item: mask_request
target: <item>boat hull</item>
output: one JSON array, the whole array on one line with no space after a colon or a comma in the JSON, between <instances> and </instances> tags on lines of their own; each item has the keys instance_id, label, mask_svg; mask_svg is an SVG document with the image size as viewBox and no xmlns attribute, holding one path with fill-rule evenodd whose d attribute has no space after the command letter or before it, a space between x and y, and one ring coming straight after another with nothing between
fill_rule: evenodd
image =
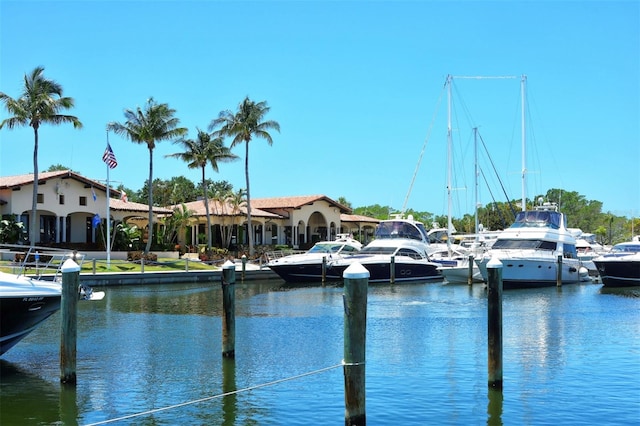
<instances>
[{"instance_id":1,"label":"boat hull","mask_svg":"<svg viewBox=\"0 0 640 426\"><path fill-rule=\"evenodd\" d=\"M418 262L406 263L396 261L394 267L396 282L413 281L440 280L443 276L439 273L437 264L423 263ZM298 264L296 265L274 265L269 267L284 280L289 283L322 282L322 264L312 264L302 265ZM385 262L363 262L362 265L370 272L369 282L391 282L391 270L390 261ZM350 265L355 262L350 261L337 264L328 263L326 268L325 277L325 281L342 281L344 272Z\"/></svg>"},{"instance_id":2,"label":"boat hull","mask_svg":"<svg viewBox=\"0 0 640 426\"><path fill-rule=\"evenodd\" d=\"M497 257L502 264L502 280L504 289L512 289L546 287L557 285L557 277L558 265L557 260L552 259L538 258ZM563 259L561 280L563 284L570 284L579 282L583 280L580 270L581 266L577 259ZM477 264L485 281L488 277L487 270L488 256L478 260Z\"/></svg>"},{"instance_id":3,"label":"boat hull","mask_svg":"<svg viewBox=\"0 0 640 426\"><path fill-rule=\"evenodd\" d=\"M60 303L61 299L60 295L45 296L9 297L0 298L0 355L4 354L34 330L44 321L60 309Z\"/></svg>"},{"instance_id":4,"label":"boat hull","mask_svg":"<svg viewBox=\"0 0 640 426\"><path fill-rule=\"evenodd\" d=\"M612 259L598 260L594 260L600 276L600 278L604 286L609 287L623 287L640 286L640 256L635 256L639 260L634 261L619 259L621 260Z\"/></svg>"},{"instance_id":5,"label":"boat hull","mask_svg":"<svg viewBox=\"0 0 640 426\"><path fill-rule=\"evenodd\" d=\"M319 282L323 280L322 267L322 263L316 263L314 264L288 264L270 265L269 268L287 282L291 283L314 282ZM342 280L342 276L340 272L329 266L326 269L326 274L325 279L328 281L335 281Z\"/></svg>"},{"instance_id":6,"label":"boat hull","mask_svg":"<svg viewBox=\"0 0 640 426\"><path fill-rule=\"evenodd\" d=\"M469 271L468 266L465 265L461 266L450 266L452 267L444 266L438 269L441 273L446 281L450 283L468 283ZM479 283L484 281L481 272L477 266L473 267L472 274L472 283Z\"/></svg>"},{"instance_id":7,"label":"boat hull","mask_svg":"<svg viewBox=\"0 0 640 426\"><path fill-rule=\"evenodd\" d=\"M4 354L34 330L44 321L60 309L61 297L61 287L59 283L40 280L0 272L0 355Z\"/></svg>"},{"instance_id":8,"label":"boat hull","mask_svg":"<svg viewBox=\"0 0 640 426\"><path fill-rule=\"evenodd\" d=\"M394 259L393 278L394 282L424 281L439 280L444 279L438 270L440 264L432 262L424 261L408 258L397 257ZM359 263L369 271L369 282L390 282L392 278L391 258L383 256L376 256L354 255L346 261L337 262L332 265L332 269L341 277L346 269L353 263Z\"/></svg>"}]
</instances>

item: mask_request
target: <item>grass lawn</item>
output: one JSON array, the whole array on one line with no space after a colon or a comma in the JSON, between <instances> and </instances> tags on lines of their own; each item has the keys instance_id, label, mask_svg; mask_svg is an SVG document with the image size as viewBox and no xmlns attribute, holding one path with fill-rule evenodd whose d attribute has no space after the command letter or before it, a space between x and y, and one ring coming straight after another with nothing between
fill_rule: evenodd
<instances>
[{"instance_id":1,"label":"grass lawn","mask_svg":"<svg viewBox=\"0 0 640 426\"><path fill-rule=\"evenodd\" d=\"M120 260L112 260L108 266L106 260L95 260L95 273L122 272L141 272L142 266L138 263L131 262ZM163 259L159 258L157 262L150 264L145 263L144 272L168 271L185 271L187 267L187 261L182 259L173 259L169 258ZM189 271L200 270L219 270L221 264L211 265L198 261L189 260L188 265ZM0 264L0 271L10 273L20 273L20 268L9 261L2 261ZM81 266L81 273L94 273L94 260L85 260ZM30 275L35 273L35 266L28 267L27 274Z\"/></svg>"}]
</instances>

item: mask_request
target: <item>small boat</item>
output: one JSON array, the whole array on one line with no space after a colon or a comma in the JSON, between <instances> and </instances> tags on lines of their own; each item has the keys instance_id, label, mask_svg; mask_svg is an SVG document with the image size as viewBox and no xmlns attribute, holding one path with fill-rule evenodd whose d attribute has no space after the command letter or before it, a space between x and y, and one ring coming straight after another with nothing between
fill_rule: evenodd
<instances>
[{"instance_id":1,"label":"small boat","mask_svg":"<svg viewBox=\"0 0 640 426\"><path fill-rule=\"evenodd\" d=\"M43 322L60 309L62 289L61 278L61 269L64 262L68 257L68 251L63 252L55 252L50 249L32 247L25 253L16 253L18 273L0 272L0 355L4 354L34 330ZM89 287L81 286L78 290L79 298L83 300L101 300L104 296L104 292L93 292ZM51 268L55 269L54 275L47 275ZM81 255L76 255L75 259L82 263ZM23 249L23 246L12 246ZM36 274L32 277L25 274Z\"/></svg>"},{"instance_id":2,"label":"small boat","mask_svg":"<svg viewBox=\"0 0 640 426\"><path fill-rule=\"evenodd\" d=\"M504 288L526 288L556 285L558 276L558 256L562 257L561 283L575 283L588 280L588 271L582 265L577 256L576 240L566 227L566 217L559 212L555 203L541 203L532 210L518 212L515 221L511 226L500 233L491 248L480 258L476 260L485 281L487 280L487 264L492 258L496 258L503 264L502 277Z\"/></svg>"},{"instance_id":3,"label":"small boat","mask_svg":"<svg viewBox=\"0 0 640 426\"><path fill-rule=\"evenodd\" d=\"M325 264L325 280L341 280L342 276L336 276L335 271L326 267L328 263L357 253L362 249L362 244L358 241L354 239L348 234L338 234L335 240L331 241L322 241L317 243L310 249L306 252L272 259L267 263L267 267L277 274L284 280L291 283L296 282L310 282L321 281L323 277L323 260Z\"/></svg>"},{"instance_id":4,"label":"small boat","mask_svg":"<svg viewBox=\"0 0 640 426\"><path fill-rule=\"evenodd\" d=\"M631 241L617 244L613 246L610 252L602 255L593 259L598 271L604 287L621 287L640 286L640 241Z\"/></svg>"},{"instance_id":5,"label":"small boat","mask_svg":"<svg viewBox=\"0 0 640 426\"><path fill-rule=\"evenodd\" d=\"M369 282L389 282L442 280L442 276L437 269L442 264L431 261L429 257L430 247L426 229L422 223L414 220L410 215L406 220L400 215L395 215L395 218L381 221L376 228L373 241L366 246L357 254L328 262L326 269L331 270L331 275L341 279L345 270L353 263L359 263L369 271Z\"/></svg>"},{"instance_id":6,"label":"small boat","mask_svg":"<svg viewBox=\"0 0 640 426\"><path fill-rule=\"evenodd\" d=\"M440 258L438 254L430 256L433 261L441 264L438 270L449 283L468 283L469 275L471 273L472 282L475 283L483 282L483 278L479 268L473 261L471 264L471 272L470 269L469 256L474 253L474 259L481 252L467 250L463 251L453 247L451 250L440 253Z\"/></svg>"}]
</instances>

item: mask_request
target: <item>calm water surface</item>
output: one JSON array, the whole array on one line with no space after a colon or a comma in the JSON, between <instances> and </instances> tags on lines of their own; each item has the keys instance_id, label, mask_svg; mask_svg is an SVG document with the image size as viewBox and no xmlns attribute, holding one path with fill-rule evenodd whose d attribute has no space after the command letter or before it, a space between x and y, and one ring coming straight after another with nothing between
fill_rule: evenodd
<instances>
[{"instance_id":1,"label":"calm water surface","mask_svg":"<svg viewBox=\"0 0 640 426\"><path fill-rule=\"evenodd\" d=\"M58 313L0 359L0 424L5 425L87 425L95 423L125 425L337 425L344 424L343 333L343 288L331 286L288 286L277 280L236 284L236 361L221 358L221 290L218 282L209 286L199 284L107 287L104 301L80 303L77 355L77 387L62 386L59 382L60 317ZM504 392L487 391L487 312L485 287L433 283L372 285L369 289L367 319L366 410L367 425L595 425L640 425L640 288L607 292L601 285L589 284L505 292L503 307L504 367ZM123 417L168 407L168 409L136 417Z\"/></svg>"}]
</instances>

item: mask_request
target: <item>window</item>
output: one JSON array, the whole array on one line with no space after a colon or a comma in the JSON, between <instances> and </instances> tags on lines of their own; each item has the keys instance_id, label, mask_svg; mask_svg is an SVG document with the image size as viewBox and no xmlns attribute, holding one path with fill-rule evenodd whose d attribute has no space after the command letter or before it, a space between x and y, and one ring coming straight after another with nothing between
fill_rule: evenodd
<instances>
[{"instance_id":1,"label":"window","mask_svg":"<svg viewBox=\"0 0 640 426\"><path fill-rule=\"evenodd\" d=\"M44 194L40 193L38 193L37 196L37 203L42 204L44 203Z\"/></svg>"},{"instance_id":2,"label":"window","mask_svg":"<svg viewBox=\"0 0 640 426\"><path fill-rule=\"evenodd\" d=\"M65 203L65 198L64 194L60 194L59 197L59 203L60 205L64 205Z\"/></svg>"},{"instance_id":3,"label":"window","mask_svg":"<svg viewBox=\"0 0 640 426\"><path fill-rule=\"evenodd\" d=\"M80 196L79 199L79 205L82 206L86 206L87 204L87 197L85 196Z\"/></svg>"}]
</instances>

